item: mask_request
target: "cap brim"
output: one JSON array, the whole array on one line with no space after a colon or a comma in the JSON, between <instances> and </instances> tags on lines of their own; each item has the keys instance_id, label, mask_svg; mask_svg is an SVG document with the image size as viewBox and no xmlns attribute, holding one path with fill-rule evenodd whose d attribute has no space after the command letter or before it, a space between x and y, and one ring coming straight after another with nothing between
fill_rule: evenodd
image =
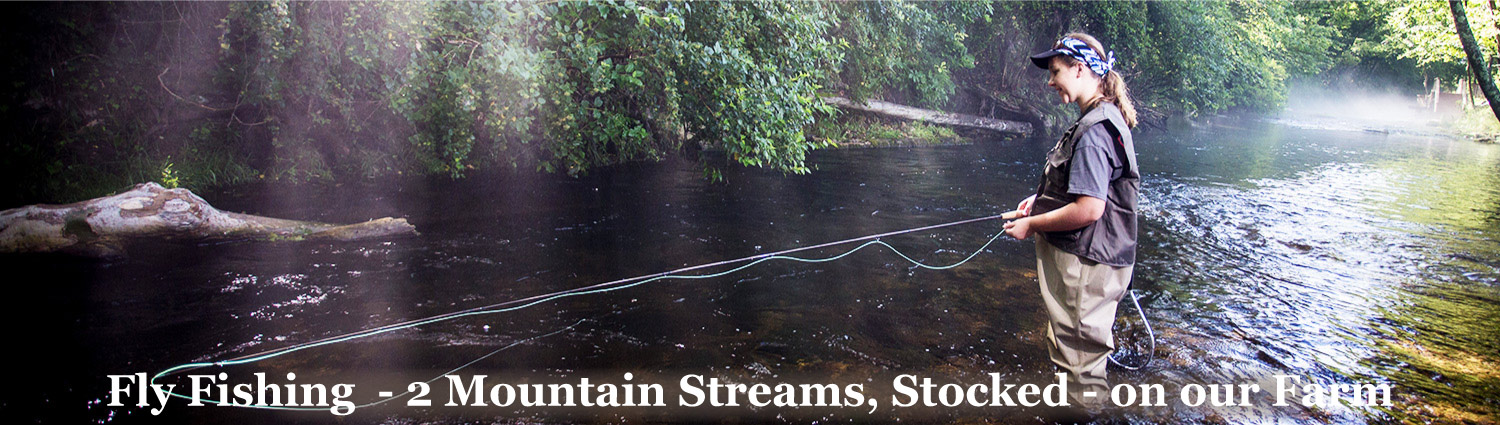
<instances>
[{"instance_id":1,"label":"cap brim","mask_svg":"<svg viewBox=\"0 0 1500 425\"><path fill-rule=\"evenodd\" d=\"M1044 69L1049 69L1050 67L1051 58L1056 56L1064 54L1055 50L1050 50L1048 51L1036 54L1030 56L1031 61L1038 67Z\"/></svg>"}]
</instances>

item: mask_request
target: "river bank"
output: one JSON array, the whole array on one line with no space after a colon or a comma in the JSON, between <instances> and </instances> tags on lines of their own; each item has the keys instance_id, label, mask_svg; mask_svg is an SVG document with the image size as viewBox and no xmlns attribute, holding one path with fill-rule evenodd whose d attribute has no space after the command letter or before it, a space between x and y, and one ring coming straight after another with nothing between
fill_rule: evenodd
<instances>
[{"instance_id":1,"label":"river bank","mask_svg":"<svg viewBox=\"0 0 1500 425\"><path fill-rule=\"evenodd\" d=\"M886 118L867 113L850 112L831 118L819 120L807 130L808 137L829 143L832 148L892 147L900 146L934 146L973 143L973 138L962 136L956 131L948 127L920 122Z\"/></svg>"},{"instance_id":2,"label":"river bank","mask_svg":"<svg viewBox=\"0 0 1500 425\"><path fill-rule=\"evenodd\" d=\"M168 188L181 187L196 191L208 191L255 182L277 182L294 184L347 184L417 175L441 175L447 173L398 168L387 161L362 161L357 165L269 174L253 166L254 159L274 156L274 144L263 143L257 152L195 149L187 155L158 160L146 152L128 153L125 161L115 161L115 167L129 170L122 173L105 173L103 168L82 167L77 175L61 177L61 181L29 182L19 190L35 189L27 196L12 195L11 207L40 203L66 203L114 193L141 182L156 182ZM1228 126L1231 130L1246 120L1261 120L1296 128L1395 135L1445 137L1492 144L1500 140L1500 125L1486 109L1472 109L1459 114L1433 115L1404 96L1377 99L1345 99L1335 102L1292 99L1286 109L1276 114L1244 114L1162 118L1154 125L1144 124L1140 130L1180 127ZM859 111L841 111L820 116L803 130L804 136L826 149L874 148L958 145L983 140L1008 140L1031 136L964 130ZM506 167L470 168L469 174L510 173L537 173L541 171ZM712 156L719 150L710 150L700 154Z\"/></svg>"}]
</instances>

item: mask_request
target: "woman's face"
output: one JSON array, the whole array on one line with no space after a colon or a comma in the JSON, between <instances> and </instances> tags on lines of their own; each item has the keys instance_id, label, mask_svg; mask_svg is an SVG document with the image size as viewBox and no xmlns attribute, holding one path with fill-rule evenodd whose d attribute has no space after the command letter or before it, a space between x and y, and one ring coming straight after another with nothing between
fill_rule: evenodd
<instances>
[{"instance_id":1,"label":"woman's face","mask_svg":"<svg viewBox=\"0 0 1500 425\"><path fill-rule=\"evenodd\" d=\"M1088 78L1094 76L1090 70L1085 76L1086 67L1080 62L1074 62L1070 65L1062 56L1054 56L1049 67L1050 76L1047 85L1057 91L1063 103L1075 103L1084 96L1092 94L1090 88L1097 88L1098 83L1097 78Z\"/></svg>"}]
</instances>

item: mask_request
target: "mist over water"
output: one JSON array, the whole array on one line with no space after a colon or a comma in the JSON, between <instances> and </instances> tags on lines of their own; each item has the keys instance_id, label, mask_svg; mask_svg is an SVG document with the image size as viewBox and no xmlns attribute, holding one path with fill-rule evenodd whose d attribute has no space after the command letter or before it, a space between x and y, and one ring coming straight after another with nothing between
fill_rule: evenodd
<instances>
[{"instance_id":1,"label":"mist over water","mask_svg":"<svg viewBox=\"0 0 1500 425\"><path fill-rule=\"evenodd\" d=\"M1404 94L1393 88L1386 89L1367 87L1330 88L1313 84L1290 84L1285 109L1276 115L1280 123L1304 128L1414 134L1448 134L1449 130L1441 121L1445 118L1452 118L1434 110L1430 104L1424 105L1416 95Z\"/></svg>"}]
</instances>

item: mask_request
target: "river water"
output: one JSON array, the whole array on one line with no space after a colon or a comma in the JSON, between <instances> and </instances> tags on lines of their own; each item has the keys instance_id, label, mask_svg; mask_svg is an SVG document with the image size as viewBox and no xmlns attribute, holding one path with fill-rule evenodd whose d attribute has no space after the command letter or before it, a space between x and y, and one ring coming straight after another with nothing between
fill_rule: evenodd
<instances>
[{"instance_id":1,"label":"river water","mask_svg":"<svg viewBox=\"0 0 1500 425\"><path fill-rule=\"evenodd\" d=\"M1029 194L1050 141L991 140L963 146L817 151L808 158L817 170L802 176L728 166L725 183L706 182L699 164L687 161L624 165L573 178L524 173L327 186L245 186L203 195L221 209L288 218L347 223L385 216L408 217L422 235L377 242L164 244L133 247L130 259L101 263L46 257L10 257L9 363L2 408L11 423L209 422L213 423L334 422L332 414L189 406L176 399L158 417L134 407L109 407L109 375L150 374L187 362L224 360L359 330L618 279L842 239L997 214ZM1137 135L1143 183L1141 246L1134 286L1158 339L1144 370L1110 369L1113 384L1161 384L1169 396L1167 406L1118 408L1109 415L1134 422L1327 423L1495 421L1500 392L1500 148L1457 139L1263 120L1242 120ZM1052 413L1036 407L897 407L892 381L903 373L947 383L1033 383L1051 380L1031 243L1001 238L968 263L946 272L919 269L878 245L826 264L771 261L720 278L657 281L621 290L564 298L509 312L467 317L309 349L246 365L191 370L249 383L259 371L275 384L294 371L297 383L356 384L351 401L363 404L475 361L456 373L500 383L626 383L663 385L668 406L679 405L679 378L695 375L743 384L856 383L879 406L837 407L673 407L447 407L447 381L432 382L433 407L407 407L404 399L360 409L344 420L353 423L719 421L860 422L877 421L1041 423ZM1001 226L992 221L883 238L918 261L950 265L984 244ZM1392 385L1392 407L1364 407L1347 401L1316 407L1272 405L1275 375L1296 376L1300 383ZM1241 407L1187 406L1177 398L1182 386L1250 383L1266 387ZM1118 331L1126 363L1139 363L1150 346L1132 307L1122 305ZM852 244L798 253L817 258L844 253ZM161 382L191 385L181 373Z\"/></svg>"}]
</instances>

